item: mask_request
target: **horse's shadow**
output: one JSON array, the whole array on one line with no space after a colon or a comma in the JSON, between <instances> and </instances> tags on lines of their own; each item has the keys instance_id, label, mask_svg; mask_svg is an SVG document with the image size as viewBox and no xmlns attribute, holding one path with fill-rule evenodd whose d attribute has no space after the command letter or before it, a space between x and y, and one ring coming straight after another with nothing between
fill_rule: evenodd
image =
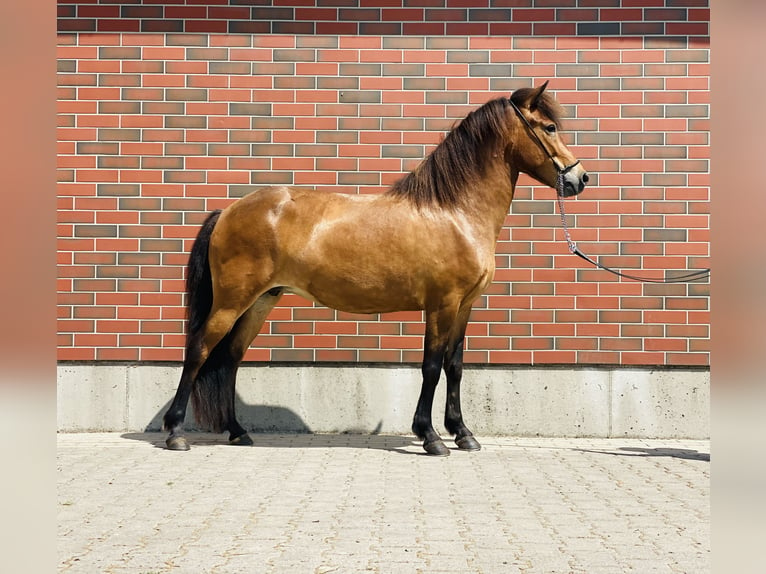
<instances>
[{"instance_id":1,"label":"horse's shadow","mask_svg":"<svg viewBox=\"0 0 766 574\"><path fill-rule=\"evenodd\" d=\"M354 448L382 450L406 454L425 454L420 447L420 441L413 436L391 435L381 435L382 420L373 430L349 429L331 434L316 434L298 414L288 408L277 406L247 404L236 394L235 399L235 407L238 420L248 432L253 433L254 447L289 448ZM121 438L146 442L158 448L165 448L166 433L162 429L162 417L170 404L169 400L149 421L142 432L129 432L121 434ZM207 431L196 425L191 414L187 412L185 424L189 441L193 447L229 446L227 433L218 434Z\"/></svg>"},{"instance_id":2,"label":"horse's shadow","mask_svg":"<svg viewBox=\"0 0 766 574\"><path fill-rule=\"evenodd\" d=\"M710 454L691 449L673 448L665 448L661 447L657 448L637 447L619 447L618 452L603 450L581 449L572 449L577 451L617 456L642 457L668 457L689 460L710 461Z\"/></svg>"}]
</instances>

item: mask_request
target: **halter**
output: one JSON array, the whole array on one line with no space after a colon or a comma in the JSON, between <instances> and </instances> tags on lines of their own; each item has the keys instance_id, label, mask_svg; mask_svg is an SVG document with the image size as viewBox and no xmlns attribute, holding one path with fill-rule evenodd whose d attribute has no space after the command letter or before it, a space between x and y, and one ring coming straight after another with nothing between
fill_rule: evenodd
<instances>
[{"instance_id":1,"label":"halter","mask_svg":"<svg viewBox=\"0 0 766 574\"><path fill-rule=\"evenodd\" d=\"M563 229L570 253L574 254L595 266L621 277L637 281L652 283L676 283L708 278L710 274L710 268L696 270L679 276L662 279L647 278L630 275L610 268L589 257L580 250L571 238L567 224L564 208L564 195L565 175L573 168L581 162L578 160L571 164L562 168L545 146L526 118L512 100L508 98L509 102L538 145L552 162L558 174L556 183L557 201Z\"/></svg>"},{"instance_id":2,"label":"halter","mask_svg":"<svg viewBox=\"0 0 766 574\"><path fill-rule=\"evenodd\" d=\"M580 163L579 159L570 165L563 167L559 167L558 163L554 157L545 146L540 138L534 130L531 125L518 108L510 98L508 100L511 105L519 117L528 129L530 133L539 146L552 162L558 173L556 190L560 198L563 193L564 185L564 176L572 169Z\"/></svg>"}]
</instances>

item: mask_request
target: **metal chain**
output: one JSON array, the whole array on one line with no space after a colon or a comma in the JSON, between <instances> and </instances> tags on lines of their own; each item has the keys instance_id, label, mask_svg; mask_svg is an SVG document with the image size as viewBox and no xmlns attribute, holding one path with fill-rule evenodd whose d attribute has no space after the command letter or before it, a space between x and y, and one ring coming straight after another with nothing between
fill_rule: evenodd
<instances>
[{"instance_id":1,"label":"metal chain","mask_svg":"<svg viewBox=\"0 0 766 574\"><path fill-rule=\"evenodd\" d=\"M564 207L564 195L565 175L563 172L559 172L557 180L557 198L563 231L567 242L570 253L575 254L577 251L577 247L575 242L571 238L566 219Z\"/></svg>"}]
</instances>

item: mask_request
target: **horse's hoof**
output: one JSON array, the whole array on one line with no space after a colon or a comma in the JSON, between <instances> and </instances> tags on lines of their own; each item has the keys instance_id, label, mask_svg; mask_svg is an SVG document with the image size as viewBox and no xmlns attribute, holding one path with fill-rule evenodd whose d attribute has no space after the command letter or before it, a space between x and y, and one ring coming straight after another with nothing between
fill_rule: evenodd
<instances>
[{"instance_id":1,"label":"horse's hoof","mask_svg":"<svg viewBox=\"0 0 766 574\"><path fill-rule=\"evenodd\" d=\"M459 449L470 452L473 452L481 450L481 446L477 440L471 435L467 435L454 440Z\"/></svg>"},{"instance_id":2,"label":"horse's hoof","mask_svg":"<svg viewBox=\"0 0 766 574\"><path fill-rule=\"evenodd\" d=\"M228 444L239 446L252 446L254 443L251 437L246 433L230 439Z\"/></svg>"},{"instance_id":3,"label":"horse's hoof","mask_svg":"<svg viewBox=\"0 0 766 574\"><path fill-rule=\"evenodd\" d=\"M191 450L186 439L182 436L171 436L166 439L166 445L168 450L185 451Z\"/></svg>"},{"instance_id":4,"label":"horse's hoof","mask_svg":"<svg viewBox=\"0 0 766 574\"><path fill-rule=\"evenodd\" d=\"M442 457L450 455L450 451L443 442L444 441L438 439L430 442L424 442L423 447L427 454L433 456L437 456Z\"/></svg>"}]
</instances>

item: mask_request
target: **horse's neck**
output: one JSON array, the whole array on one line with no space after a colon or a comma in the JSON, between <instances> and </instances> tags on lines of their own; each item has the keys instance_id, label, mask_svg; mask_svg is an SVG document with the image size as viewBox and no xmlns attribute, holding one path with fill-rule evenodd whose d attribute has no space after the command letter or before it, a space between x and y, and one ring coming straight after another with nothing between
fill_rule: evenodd
<instances>
[{"instance_id":1,"label":"horse's neck","mask_svg":"<svg viewBox=\"0 0 766 574\"><path fill-rule=\"evenodd\" d=\"M496 238L504 224L506 216L509 210L519 173L512 170L509 177L508 167L504 163L502 166L498 165L495 169L488 171L487 175L471 193L471 200L467 206L467 211L474 226L478 228L486 229L490 228Z\"/></svg>"}]
</instances>

